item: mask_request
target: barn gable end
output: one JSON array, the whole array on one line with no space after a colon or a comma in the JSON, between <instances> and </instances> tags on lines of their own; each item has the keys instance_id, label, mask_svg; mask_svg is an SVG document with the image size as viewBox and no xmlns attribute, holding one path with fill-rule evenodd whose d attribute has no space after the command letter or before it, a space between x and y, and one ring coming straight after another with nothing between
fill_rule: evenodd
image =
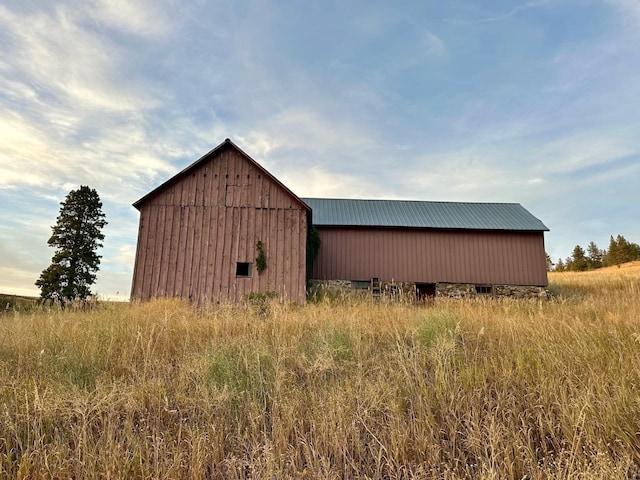
<instances>
[{"instance_id":1,"label":"barn gable end","mask_svg":"<svg viewBox=\"0 0 640 480\"><path fill-rule=\"evenodd\" d=\"M299 302L305 301L307 219L310 208L255 161L230 141L226 140L197 161L138 201L134 205L141 213L131 298L144 300L156 297L177 297L200 301L241 301L251 292L277 292L280 297ZM255 258L259 255L255 244L262 242L267 268L261 273L257 271Z\"/></svg>"}]
</instances>

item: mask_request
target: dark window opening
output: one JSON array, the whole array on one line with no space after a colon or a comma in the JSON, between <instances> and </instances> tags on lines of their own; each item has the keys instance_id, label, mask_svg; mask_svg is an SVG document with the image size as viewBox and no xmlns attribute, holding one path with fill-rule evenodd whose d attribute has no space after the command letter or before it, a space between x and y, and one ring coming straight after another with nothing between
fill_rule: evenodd
<instances>
[{"instance_id":1,"label":"dark window opening","mask_svg":"<svg viewBox=\"0 0 640 480\"><path fill-rule=\"evenodd\" d=\"M425 302L435 298L436 294L436 283L416 283L416 294L417 300L421 302Z\"/></svg>"},{"instance_id":2,"label":"dark window opening","mask_svg":"<svg viewBox=\"0 0 640 480\"><path fill-rule=\"evenodd\" d=\"M253 264L246 262L238 262L236 268L236 276L239 277L250 277L251 275L251 265Z\"/></svg>"},{"instance_id":3,"label":"dark window opening","mask_svg":"<svg viewBox=\"0 0 640 480\"><path fill-rule=\"evenodd\" d=\"M475 288L477 294L491 294L492 292L492 288L491 286L483 285L476 285Z\"/></svg>"},{"instance_id":4,"label":"dark window opening","mask_svg":"<svg viewBox=\"0 0 640 480\"><path fill-rule=\"evenodd\" d=\"M370 281L351 280L351 285L353 289L368 289L370 285Z\"/></svg>"}]
</instances>

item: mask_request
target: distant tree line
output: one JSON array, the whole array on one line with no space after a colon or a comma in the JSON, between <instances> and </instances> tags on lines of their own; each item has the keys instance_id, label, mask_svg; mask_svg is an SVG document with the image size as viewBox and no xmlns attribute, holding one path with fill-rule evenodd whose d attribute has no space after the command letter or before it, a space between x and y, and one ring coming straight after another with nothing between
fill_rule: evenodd
<instances>
[{"instance_id":1,"label":"distant tree line","mask_svg":"<svg viewBox=\"0 0 640 480\"><path fill-rule=\"evenodd\" d=\"M591 241L588 245L586 251L579 245L575 246L571 255L564 260L560 257L554 265L547 254L547 268L556 272L573 271L584 271L591 270L603 267L612 266L636 260L640 260L640 245L627 241L622 235L618 235L615 238L611 235L608 249L599 249L595 242Z\"/></svg>"}]
</instances>

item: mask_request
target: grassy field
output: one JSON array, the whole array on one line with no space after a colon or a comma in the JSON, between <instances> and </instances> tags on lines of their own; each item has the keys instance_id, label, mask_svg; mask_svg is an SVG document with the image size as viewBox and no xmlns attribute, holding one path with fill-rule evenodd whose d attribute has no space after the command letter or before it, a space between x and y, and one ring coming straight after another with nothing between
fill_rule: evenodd
<instances>
[{"instance_id":1,"label":"grassy field","mask_svg":"<svg viewBox=\"0 0 640 480\"><path fill-rule=\"evenodd\" d=\"M196 308L178 301L159 301L143 304L103 304L89 311L22 309L0 314L0 478L585 478L620 479L640 476L640 268L639 264L587 273L550 274L553 301L439 300L431 307L363 303L291 305L269 304L266 315L254 309L236 307Z\"/></svg>"}]
</instances>

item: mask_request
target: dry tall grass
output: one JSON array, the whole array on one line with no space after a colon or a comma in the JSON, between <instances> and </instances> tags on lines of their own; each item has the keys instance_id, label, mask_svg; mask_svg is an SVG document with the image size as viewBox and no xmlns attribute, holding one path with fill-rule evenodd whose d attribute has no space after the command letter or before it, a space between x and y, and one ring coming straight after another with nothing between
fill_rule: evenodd
<instances>
[{"instance_id":1,"label":"dry tall grass","mask_svg":"<svg viewBox=\"0 0 640 480\"><path fill-rule=\"evenodd\" d=\"M143 304L108 304L87 312L51 310L21 311L0 316L0 478L585 478L629 478L640 474L640 270L621 269L608 273L551 275L553 290L560 296L552 301L438 301L431 308L363 303L291 305L270 304L266 317L248 308L222 307L199 309L178 301L159 301Z\"/></svg>"}]
</instances>

